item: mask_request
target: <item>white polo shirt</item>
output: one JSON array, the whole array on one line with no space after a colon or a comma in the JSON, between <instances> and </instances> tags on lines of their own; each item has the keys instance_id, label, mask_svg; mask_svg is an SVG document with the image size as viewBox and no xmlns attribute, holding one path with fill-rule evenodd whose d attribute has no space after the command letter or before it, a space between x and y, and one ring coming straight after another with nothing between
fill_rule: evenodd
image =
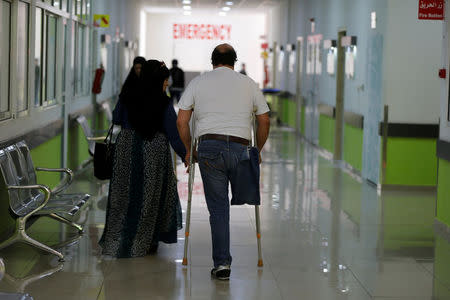
<instances>
[{"instance_id":1,"label":"white polo shirt","mask_svg":"<svg viewBox=\"0 0 450 300\"><path fill-rule=\"evenodd\" d=\"M268 112L269 110L266 100L256 83L250 78L226 67L220 67L205 73L192 80L184 92L178 104L179 108L183 110L190 110L194 108L194 113L196 125L195 136L197 137L207 134L220 134L240 137L251 140L252 118L253 113L260 115Z\"/></svg>"}]
</instances>

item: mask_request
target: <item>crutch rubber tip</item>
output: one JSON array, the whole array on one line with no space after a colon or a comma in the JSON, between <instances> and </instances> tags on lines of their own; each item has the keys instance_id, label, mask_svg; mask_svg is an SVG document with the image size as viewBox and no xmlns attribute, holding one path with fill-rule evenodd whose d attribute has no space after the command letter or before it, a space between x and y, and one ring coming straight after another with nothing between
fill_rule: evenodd
<instances>
[{"instance_id":1,"label":"crutch rubber tip","mask_svg":"<svg viewBox=\"0 0 450 300\"><path fill-rule=\"evenodd\" d=\"M263 267L263 260L261 259L259 260L258 261L258 267Z\"/></svg>"},{"instance_id":2,"label":"crutch rubber tip","mask_svg":"<svg viewBox=\"0 0 450 300\"><path fill-rule=\"evenodd\" d=\"M183 258L182 265L187 266L188 264L187 258Z\"/></svg>"}]
</instances>

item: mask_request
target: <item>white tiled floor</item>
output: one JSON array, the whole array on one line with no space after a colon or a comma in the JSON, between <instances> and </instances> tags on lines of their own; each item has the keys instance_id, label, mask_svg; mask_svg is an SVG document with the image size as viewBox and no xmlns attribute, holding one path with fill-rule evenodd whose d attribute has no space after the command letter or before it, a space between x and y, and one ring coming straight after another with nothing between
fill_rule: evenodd
<instances>
[{"instance_id":1,"label":"white tiled floor","mask_svg":"<svg viewBox=\"0 0 450 300\"><path fill-rule=\"evenodd\" d=\"M450 299L450 245L435 235L432 227L435 208L435 194L431 192L410 192L388 191L379 194L375 188L339 169L331 162L320 156L319 151L305 143L292 132L274 128L263 156L262 175L262 240L264 267L258 269L254 207L233 207L231 214L231 238L233 261L231 281L224 283L210 278L211 258L210 230L200 177L197 169L192 212L192 222L189 251L189 266L182 267L184 230L179 232L179 243L174 245L161 245L157 255L134 259L102 260L97 243L102 231L106 201L104 197L105 184L94 180L89 169L74 183L73 189L88 192L94 195L86 222L87 231L76 244L63 248L68 258L62 266L51 256L25 245L16 245L1 251L0 256L4 257L8 274L0 283L0 292L27 292L37 299L271 299L381 299L410 299L415 300ZM40 219L32 227L33 235L48 244L56 244L77 234L52 220ZM179 188L183 209L186 210L187 176L180 164L178 168Z\"/></svg>"}]
</instances>

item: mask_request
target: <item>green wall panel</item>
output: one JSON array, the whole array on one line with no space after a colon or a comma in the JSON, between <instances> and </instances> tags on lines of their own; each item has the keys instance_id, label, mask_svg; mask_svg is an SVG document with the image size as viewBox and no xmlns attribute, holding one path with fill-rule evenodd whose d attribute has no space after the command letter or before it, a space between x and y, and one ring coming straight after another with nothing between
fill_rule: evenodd
<instances>
[{"instance_id":1,"label":"green wall panel","mask_svg":"<svg viewBox=\"0 0 450 300\"><path fill-rule=\"evenodd\" d=\"M61 156L62 136L58 135L52 139L31 150L31 154L35 167L57 168L61 168ZM51 187L51 188L57 185L60 181L61 175L60 173L46 172L37 172L37 179L38 183L47 185Z\"/></svg>"},{"instance_id":2,"label":"green wall panel","mask_svg":"<svg viewBox=\"0 0 450 300\"><path fill-rule=\"evenodd\" d=\"M82 129L80 125L77 125L70 128L69 132L68 143L68 148L69 168L75 170L85 161L90 158L88 148L88 144ZM90 120L88 124L91 124Z\"/></svg>"},{"instance_id":3,"label":"green wall panel","mask_svg":"<svg viewBox=\"0 0 450 300\"><path fill-rule=\"evenodd\" d=\"M281 103L282 107L282 115L281 119L282 123L287 124L288 120L288 100L286 99L280 98Z\"/></svg>"},{"instance_id":4,"label":"green wall panel","mask_svg":"<svg viewBox=\"0 0 450 300\"><path fill-rule=\"evenodd\" d=\"M435 193L427 191L420 191L413 194L410 193L406 194L401 191L382 191L382 214L383 218L382 222L383 226L384 249L399 251L406 248L428 248L433 247L434 241L434 233L433 226L436 207Z\"/></svg>"},{"instance_id":5,"label":"green wall panel","mask_svg":"<svg viewBox=\"0 0 450 300\"><path fill-rule=\"evenodd\" d=\"M297 106L295 102L289 99L284 98L282 101L283 105L282 106L283 108L282 113L282 117L281 122L282 120L283 124L287 125L290 127L295 128L296 124L296 118Z\"/></svg>"},{"instance_id":6,"label":"green wall panel","mask_svg":"<svg viewBox=\"0 0 450 300\"><path fill-rule=\"evenodd\" d=\"M335 124L335 120L332 118L328 116L324 115L321 114L319 120L319 146L323 148L332 153L334 153L334 144Z\"/></svg>"},{"instance_id":7,"label":"green wall panel","mask_svg":"<svg viewBox=\"0 0 450 300\"><path fill-rule=\"evenodd\" d=\"M344 145L343 156L345 161L357 170L362 171L362 163L363 141L363 130L352 126L345 123L344 132Z\"/></svg>"},{"instance_id":8,"label":"green wall panel","mask_svg":"<svg viewBox=\"0 0 450 300\"><path fill-rule=\"evenodd\" d=\"M436 186L437 182L437 169L436 146L436 139L406 138L397 138L391 137L388 140L387 153L386 178L384 184L422 186Z\"/></svg>"},{"instance_id":9,"label":"green wall panel","mask_svg":"<svg viewBox=\"0 0 450 300\"><path fill-rule=\"evenodd\" d=\"M450 162L443 159L439 159L439 171L438 180L437 213L437 219L442 222L450 226Z\"/></svg>"},{"instance_id":10,"label":"green wall panel","mask_svg":"<svg viewBox=\"0 0 450 300\"><path fill-rule=\"evenodd\" d=\"M445 240L437 235L435 246L434 280L434 289L433 296L437 299L450 299L450 290L448 290L446 286L450 286L450 267L449 269L450 261L450 244Z\"/></svg>"}]
</instances>

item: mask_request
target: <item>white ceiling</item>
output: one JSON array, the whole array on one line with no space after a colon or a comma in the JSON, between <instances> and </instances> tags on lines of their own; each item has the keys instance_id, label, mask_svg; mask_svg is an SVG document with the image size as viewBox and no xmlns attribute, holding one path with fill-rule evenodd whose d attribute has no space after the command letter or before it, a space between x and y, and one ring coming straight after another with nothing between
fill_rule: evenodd
<instances>
[{"instance_id":1,"label":"white ceiling","mask_svg":"<svg viewBox=\"0 0 450 300\"><path fill-rule=\"evenodd\" d=\"M231 7L233 12L238 11L248 10L257 11L262 11L273 8L274 6L278 5L281 0L233 0L234 4ZM181 10L183 6L182 0L142 0L142 2L148 11L158 11ZM192 3L190 5L193 11L196 9L204 10L219 9L225 5L226 0L191 0Z\"/></svg>"}]
</instances>

